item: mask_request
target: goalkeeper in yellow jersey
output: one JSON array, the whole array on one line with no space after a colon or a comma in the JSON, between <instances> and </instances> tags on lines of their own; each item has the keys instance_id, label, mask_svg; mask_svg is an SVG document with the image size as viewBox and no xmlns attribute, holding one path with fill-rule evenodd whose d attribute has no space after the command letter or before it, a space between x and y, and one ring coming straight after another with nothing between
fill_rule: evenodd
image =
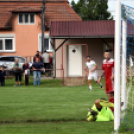
<instances>
[{"instance_id":1,"label":"goalkeeper in yellow jersey","mask_svg":"<svg viewBox=\"0 0 134 134\"><path fill-rule=\"evenodd\" d=\"M94 105L93 106L93 107L88 109L89 111L87 115L88 116L87 121L110 121L114 120L114 116L112 111L111 111L110 107L114 107L114 103L112 103L108 101L107 101L104 99L99 99L101 100L96 100Z\"/></svg>"}]
</instances>

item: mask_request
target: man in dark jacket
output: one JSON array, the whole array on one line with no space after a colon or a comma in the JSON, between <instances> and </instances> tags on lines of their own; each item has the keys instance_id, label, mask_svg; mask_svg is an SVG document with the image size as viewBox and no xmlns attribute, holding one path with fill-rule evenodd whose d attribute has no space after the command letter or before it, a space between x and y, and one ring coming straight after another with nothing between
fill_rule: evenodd
<instances>
[{"instance_id":1,"label":"man in dark jacket","mask_svg":"<svg viewBox=\"0 0 134 134\"><path fill-rule=\"evenodd\" d=\"M43 63L41 62L40 61L38 57L36 57L36 61L33 63L32 67L33 71L33 75L34 79L33 84L34 86L39 85L40 85L40 79L42 67L45 73L45 69ZM38 81L37 79L38 77Z\"/></svg>"}]
</instances>

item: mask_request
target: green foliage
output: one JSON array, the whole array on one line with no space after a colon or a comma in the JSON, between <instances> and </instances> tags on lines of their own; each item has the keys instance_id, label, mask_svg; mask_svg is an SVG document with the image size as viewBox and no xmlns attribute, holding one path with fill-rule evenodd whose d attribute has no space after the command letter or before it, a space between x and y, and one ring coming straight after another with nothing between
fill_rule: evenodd
<instances>
[{"instance_id":1,"label":"green foliage","mask_svg":"<svg viewBox=\"0 0 134 134\"><path fill-rule=\"evenodd\" d=\"M112 14L106 10L108 10L108 0L79 0L76 4L74 0L73 0L71 3L71 5L74 10L82 19L83 20L111 20L114 18L110 15Z\"/></svg>"}]
</instances>

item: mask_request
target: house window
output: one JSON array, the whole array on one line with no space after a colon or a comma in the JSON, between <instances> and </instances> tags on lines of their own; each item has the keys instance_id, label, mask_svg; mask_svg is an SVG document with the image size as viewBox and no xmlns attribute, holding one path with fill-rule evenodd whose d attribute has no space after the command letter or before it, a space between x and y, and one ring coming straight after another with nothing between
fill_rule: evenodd
<instances>
[{"instance_id":1,"label":"house window","mask_svg":"<svg viewBox=\"0 0 134 134\"><path fill-rule=\"evenodd\" d=\"M23 15L21 14L19 14L19 23L23 23Z\"/></svg>"},{"instance_id":2,"label":"house window","mask_svg":"<svg viewBox=\"0 0 134 134\"><path fill-rule=\"evenodd\" d=\"M2 46L3 43L1 39L0 42L0 50L3 50L3 44Z\"/></svg>"},{"instance_id":3,"label":"house window","mask_svg":"<svg viewBox=\"0 0 134 134\"><path fill-rule=\"evenodd\" d=\"M47 50L48 52L52 52L52 49L50 41L49 34L45 34L44 39L44 50ZM39 47L38 48L41 53L42 51L42 41L41 34L39 34Z\"/></svg>"},{"instance_id":4,"label":"house window","mask_svg":"<svg viewBox=\"0 0 134 134\"><path fill-rule=\"evenodd\" d=\"M35 22L35 15L32 13L22 13L24 14L19 14L19 19L18 17L19 23L20 24L34 24Z\"/></svg>"},{"instance_id":5,"label":"house window","mask_svg":"<svg viewBox=\"0 0 134 134\"><path fill-rule=\"evenodd\" d=\"M49 50L49 39L44 39L44 50Z\"/></svg>"},{"instance_id":6,"label":"house window","mask_svg":"<svg viewBox=\"0 0 134 134\"><path fill-rule=\"evenodd\" d=\"M26 14L24 15L25 19L25 23L28 23L28 14Z\"/></svg>"},{"instance_id":7,"label":"house window","mask_svg":"<svg viewBox=\"0 0 134 134\"><path fill-rule=\"evenodd\" d=\"M0 35L0 52L10 52L15 51L15 48L14 37L1 37Z\"/></svg>"},{"instance_id":8,"label":"house window","mask_svg":"<svg viewBox=\"0 0 134 134\"><path fill-rule=\"evenodd\" d=\"M5 39L5 50L12 50L13 48L13 43L12 39Z\"/></svg>"},{"instance_id":9,"label":"house window","mask_svg":"<svg viewBox=\"0 0 134 134\"><path fill-rule=\"evenodd\" d=\"M34 14L30 14L30 22L33 23L34 23Z\"/></svg>"}]
</instances>

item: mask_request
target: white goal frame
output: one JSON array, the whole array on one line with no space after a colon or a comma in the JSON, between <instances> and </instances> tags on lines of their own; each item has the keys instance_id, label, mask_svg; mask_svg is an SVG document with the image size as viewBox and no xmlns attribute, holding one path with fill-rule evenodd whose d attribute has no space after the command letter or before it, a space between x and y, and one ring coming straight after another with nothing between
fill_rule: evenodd
<instances>
[{"instance_id":1,"label":"white goal frame","mask_svg":"<svg viewBox=\"0 0 134 134\"><path fill-rule=\"evenodd\" d=\"M120 111L120 94L121 96L121 102L125 103L124 104L121 110L125 110L126 108L126 47L127 41L126 43L127 33L127 21L124 19L122 19L122 28L123 26L122 33L122 51L120 51L121 48L121 23L122 13L121 9L122 6L120 1L116 1L116 8L115 25L115 44L114 51L115 51L114 55L115 59L114 76L114 130L117 131L119 129L120 125L120 116L121 118ZM122 59L122 73L120 69L120 68L121 61ZM122 58L121 60L120 56L120 52L122 53ZM120 73L122 77L122 79L121 80ZM120 84L121 82L121 86ZM121 88L121 92L120 90Z\"/></svg>"}]
</instances>

